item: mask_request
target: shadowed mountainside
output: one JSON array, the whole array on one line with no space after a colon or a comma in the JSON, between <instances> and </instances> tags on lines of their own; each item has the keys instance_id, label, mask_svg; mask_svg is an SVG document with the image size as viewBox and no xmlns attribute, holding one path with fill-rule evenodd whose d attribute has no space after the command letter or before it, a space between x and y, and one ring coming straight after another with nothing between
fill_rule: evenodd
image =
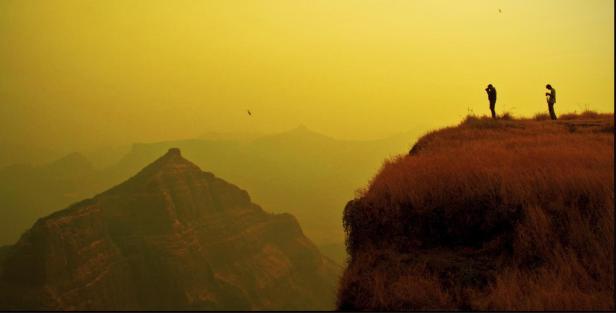
<instances>
[{"instance_id":1,"label":"shadowed mountainside","mask_svg":"<svg viewBox=\"0 0 616 313\"><path fill-rule=\"evenodd\" d=\"M178 149L170 149L166 154L125 182L105 192L38 220L14 246L0 248L0 309L101 310L236 309L329 309L333 307L336 281L340 269L322 254L304 235L293 215L267 213L251 201L248 193L200 169L182 157Z\"/></svg>"},{"instance_id":2,"label":"shadowed mountainside","mask_svg":"<svg viewBox=\"0 0 616 313\"><path fill-rule=\"evenodd\" d=\"M458 126L432 132L421 138L408 154L386 162L361 195L347 204L344 215L349 261L339 287L337 307L342 310L426 310L430 309L497 310L614 310L614 260L614 123L613 114L587 113L580 115L562 115L558 121L542 121L543 117L519 120L494 120L470 117Z\"/></svg>"}]
</instances>

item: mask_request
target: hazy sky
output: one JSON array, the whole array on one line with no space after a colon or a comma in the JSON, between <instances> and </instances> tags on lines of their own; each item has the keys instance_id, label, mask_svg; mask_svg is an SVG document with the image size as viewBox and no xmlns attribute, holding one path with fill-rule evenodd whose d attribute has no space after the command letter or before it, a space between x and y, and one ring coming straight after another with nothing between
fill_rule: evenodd
<instances>
[{"instance_id":1,"label":"hazy sky","mask_svg":"<svg viewBox=\"0 0 616 313\"><path fill-rule=\"evenodd\" d=\"M437 127L458 122L469 110L483 114L489 113L485 86L492 82L498 90L497 113L506 109L520 116L546 111L544 84L551 83L557 90L556 113L585 109L613 112L614 99L614 0L411 1L363 0L213 0L193 1L171 0L85 0L65 1L43 0L1 0L0 5L0 141L76 149L101 145L194 137L206 132L276 132L302 125L336 137L353 139L374 138L424 125ZM246 108L254 113L249 118Z\"/></svg>"}]
</instances>

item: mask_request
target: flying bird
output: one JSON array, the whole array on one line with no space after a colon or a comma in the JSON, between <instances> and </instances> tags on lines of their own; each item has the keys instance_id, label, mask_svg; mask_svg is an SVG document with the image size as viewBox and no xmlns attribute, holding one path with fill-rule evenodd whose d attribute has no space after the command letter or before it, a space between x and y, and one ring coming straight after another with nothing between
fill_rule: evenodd
<instances>
[{"instance_id":1,"label":"flying bird","mask_svg":"<svg viewBox=\"0 0 616 313\"><path fill-rule=\"evenodd\" d=\"M247 110L248 115L251 116L252 116L252 114L250 110Z\"/></svg>"},{"instance_id":2,"label":"flying bird","mask_svg":"<svg viewBox=\"0 0 616 313\"><path fill-rule=\"evenodd\" d=\"M503 13L502 12L500 8L498 9L499 13Z\"/></svg>"}]
</instances>

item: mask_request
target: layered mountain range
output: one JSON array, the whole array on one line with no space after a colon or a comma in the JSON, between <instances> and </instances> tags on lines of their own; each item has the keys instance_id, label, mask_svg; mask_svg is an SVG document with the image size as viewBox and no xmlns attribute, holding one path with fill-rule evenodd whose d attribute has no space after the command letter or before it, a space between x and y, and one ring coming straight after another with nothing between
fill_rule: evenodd
<instances>
[{"instance_id":1,"label":"layered mountain range","mask_svg":"<svg viewBox=\"0 0 616 313\"><path fill-rule=\"evenodd\" d=\"M73 154L54 162L31 165L15 165L0 169L0 212L7 224L0 232L0 244L13 244L18 238L37 218L63 208L81 199L88 198L123 181L164 153L171 147L178 147L186 157L199 166L207 169L249 191L253 199L271 212L289 212L297 218L307 236L317 244L321 250L341 265L344 261L344 233L340 222L344 205L354 192L374 175L385 158L406 151L421 129L378 140L355 141L335 139L303 127L299 127L290 131L266 136L210 134L196 139L135 144L122 150L102 149L94 155L89 152L83 155ZM115 157L107 159L106 166L100 167L100 158L115 151ZM27 163L28 158L20 160Z\"/></svg>"},{"instance_id":2,"label":"layered mountain range","mask_svg":"<svg viewBox=\"0 0 616 313\"><path fill-rule=\"evenodd\" d=\"M170 149L166 154L126 181L102 193L38 220L14 245L0 249L0 309L57 310L128 310L195 309L200 310L287 309L329 309L333 307L335 287L340 269L331 261L322 255L313 243L305 237L296 219L290 214L271 214L252 202L247 192L207 172L183 158L178 149Z\"/></svg>"}]
</instances>

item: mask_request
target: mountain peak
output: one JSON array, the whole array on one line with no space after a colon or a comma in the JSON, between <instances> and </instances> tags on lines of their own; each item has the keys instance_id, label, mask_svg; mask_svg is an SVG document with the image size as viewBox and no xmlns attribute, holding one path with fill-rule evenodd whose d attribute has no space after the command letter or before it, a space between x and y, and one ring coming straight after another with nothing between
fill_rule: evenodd
<instances>
[{"instance_id":1,"label":"mountain peak","mask_svg":"<svg viewBox=\"0 0 616 313\"><path fill-rule=\"evenodd\" d=\"M167 152L152 163L148 165L127 181L109 190L108 192L115 192L128 188L143 186L143 182L152 179L161 175L169 175L177 177L182 177L202 174L201 169L196 165L183 157L179 148L169 148Z\"/></svg>"},{"instance_id":2,"label":"mountain peak","mask_svg":"<svg viewBox=\"0 0 616 313\"><path fill-rule=\"evenodd\" d=\"M164 171L183 172L188 171L192 171L201 172L200 168L193 163L183 157L179 148L174 147L169 149L165 154L155 161L149 165L145 167L142 171L137 174L137 176L149 175Z\"/></svg>"},{"instance_id":3,"label":"mountain peak","mask_svg":"<svg viewBox=\"0 0 616 313\"><path fill-rule=\"evenodd\" d=\"M301 145L305 145L307 141L308 142L320 142L324 141L329 142L334 141L334 139L320 133L314 131L302 124L297 127L284 132L260 138L258 141L263 142L279 144L284 143L289 143Z\"/></svg>"},{"instance_id":4,"label":"mountain peak","mask_svg":"<svg viewBox=\"0 0 616 313\"><path fill-rule=\"evenodd\" d=\"M88 165L89 167L89 161L85 156L80 153L76 152L72 152L48 164L47 166L51 166L67 164L72 164L76 163Z\"/></svg>"},{"instance_id":5,"label":"mountain peak","mask_svg":"<svg viewBox=\"0 0 616 313\"><path fill-rule=\"evenodd\" d=\"M324 136L325 135L320 134L315 131L312 130L305 125L303 124L301 124L295 128L288 131L288 133L293 133L298 134L296 133L308 134Z\"/></svg>"},{"instance_id":6,"label":"mountain peak","mask_svg":"<svg viewBox=\"0 0 616 313\"><path fill-rule=\"evenodd\" d=\"M176 158L182 158L181 151L179 148L175 148L175 147L173 148L169 148L167 152L163 157Z\"/></svg>"},{"instance_id":7,"label":"mountain peak","mask_svg":"<svg viewBox=\"0 0 616 313\"><path fill-rule=\"evenodd\" d=\"M94 168L90 161L86 157L79 153L73 152L44 166L45 174L49 176L62 176L74 174L79 174L79 175L87 173L94 171Z\"/></svg>"},{"instance_id":8,"label":"mountain peak","mask_svg":"<svg viewBox=\"0 0 616 313\"><path fill-rule=\"evenodd\" d=\"M169 148L165 154L149 165L140 172L150 172L154 171L156 172L167 169L172 168L175 170L182 168L187 168L199 171L201 170L194 164L188 160L183 157L179 148Z\"/></svg>"}]
</instances>

